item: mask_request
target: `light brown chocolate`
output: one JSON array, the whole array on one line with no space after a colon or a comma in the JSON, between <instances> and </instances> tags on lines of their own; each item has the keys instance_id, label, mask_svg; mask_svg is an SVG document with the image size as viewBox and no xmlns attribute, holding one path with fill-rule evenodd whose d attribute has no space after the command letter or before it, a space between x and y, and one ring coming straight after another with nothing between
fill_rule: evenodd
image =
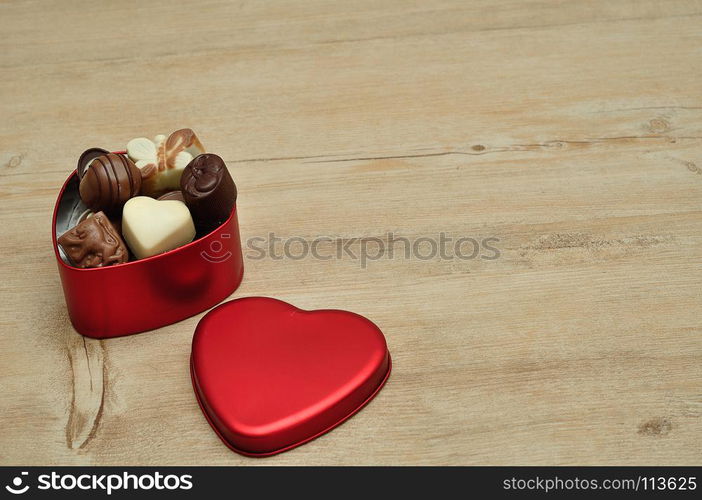
<instances>
[{"instance_id":1,"label":"light brown chocolate","mask_svg":"<svg viewBox=\"0 0 702 500\"><path fill-rule=\"evenodd\" d=\"M109 151L105 150L101 148L90 148L82 153L78 161L76 170L79 179L83 179L82 178L90 164L97 157L109 154Z\"/></svg>"},{"instance_id":2,"label":"light brown chocolate","mask_svg":"<svg viewBox=\"0 0 702 500\"><path fill-rule=\"evenodd\" d=\"M123 155L110 153L96 158L89 165L81 180L79 188L80 197L87 207L96 212L102 210L112 215L119 212L128 199L139 194L142 181L140 172L133 162Z\"/></svg>"},{"instance_id":3,"label":"light brown chocolate","mask_svg":"<svg viewBox=\"0 0 702 500\"><path fill-rule=\"evenodd\" d=\"M94 268L119 264L127 262L129 257L127 247L117 231L103 212L98 212L85 219L76 226L58 238L58 243L64 251L72 264L80 268Z\"/></svg>"}]
</instances>

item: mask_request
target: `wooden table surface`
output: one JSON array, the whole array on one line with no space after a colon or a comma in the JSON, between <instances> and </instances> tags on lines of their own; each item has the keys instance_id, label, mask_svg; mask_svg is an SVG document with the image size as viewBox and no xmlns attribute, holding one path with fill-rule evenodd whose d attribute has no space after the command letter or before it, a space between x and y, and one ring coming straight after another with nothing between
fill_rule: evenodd
<instances>
[{"instance_id":1,"label":"wooden table surface","mask_svg":"<svg viewBox=\"0 0 702 500\"><path fill-rule=\"evenodd\" d=\"M102 2L3 2L0 6L0 242L0 323L0 464L699 464L702 453L702 2L685 0L545 2L541 0L297 2ZM347 256L332 260L247 258L245 280L232 297L271 295L306 309L342 307L367 316L383 329L394 359L394 374L376 399L346 424L305 446L263 461L232 454L210 430L193 397L188 370L191 337L200 315L150 333L103 341L82 338L69 322L51 246L51 212L59 189L85 147L121 148L132 138L192 126L208 149L224 157L237 184L242 239L260 236L351 239L401 237L498 238L499 259L404 258L401 251L365 265ZM432 250L425 239L419 253Z\"/></svg>"}]
</instances>

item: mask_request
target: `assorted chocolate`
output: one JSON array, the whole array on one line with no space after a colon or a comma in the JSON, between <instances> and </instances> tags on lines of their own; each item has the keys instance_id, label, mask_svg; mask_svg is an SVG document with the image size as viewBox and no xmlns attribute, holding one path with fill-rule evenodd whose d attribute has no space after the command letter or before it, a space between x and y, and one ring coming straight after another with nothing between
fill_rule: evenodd
<instances>
[{"instance_id":1,"label":"assorted chocolate","mask_svg":"<svg viewBox=\"0 0 702 500\"><path fill-rule=\"evenodd\" d=\"M118 234L122 235L121 224L122 226L121 219L121 214L113 216L107 216L112 225L116 230ZM78 219L78 223L79 223L90 217L91 217L95 214L89 208L79 215Z\"/></svg>"},{"instance_id":2,"label":"assorted chocolate","mask_svg":"<svg viewBox=\"0 0 702 500\"><path fill-rule=\"evenodd\" d=\"M236 187L222 159L217 155L205 153L204 147L194 132L189 129L181 129L167 136L158 134L153 141L142 137L127 142L126 154L109 152L100 148L87 149L79 158L76 170L79 181L79 195L87 209L79 218L78 224L58 238L58 243L70 264L80 268L104 267L128 262L130 258L143 259L180 247L212 231L228 219L234 207L237 195Z\"/></svg>"},{"instance_id":3,"label":"assorted chocolate","mask_svg":"<svg viewBox=\"0 0 702 500\"><path fill-rule=\"evenodd\" d=\"M78 175L79 179L82 179L86 169L93 160L98 157L109 154L109 151L105 150L101 148L90 148L82 153L79 158L76 170Z\"/></svg>"},{"instance_id":4,"label":"assorted chocolate","mask_svg":"<svg viewBox=\"0 0 702 500\"><path fill-rule=\"evenodd\" d=\"M159 200L176 200L185 203L185 201L182 193L179 189L174 191L170 191L164 194L157 198Z\"/></svg>"},{"instance_id":5,"label":"assorted chocolate","mask_svg":"<svg viewBox=\"0 0 702 500\"><path fill-rule=\"evenodd\" d=\"M204 234L210 232L227 220L235 204L237 192L234 182L222 158L214 154L201 154L191 161L184 170L180 180L181 193L195 221L199 233Z\"/></svg>"},{"instance_id":6,"label":"assorted chocolate","mask_svg":"<svg viewBox=\"0 0 702 500\"><path fill-rule=\"evenodd\" d=\"M196 233L192 217L188 208L183 202L175 200L159 200L146 196L137 196L129 200L124 207L122 221L122 229L124 238L137 259L141 259L162 253L179 247L192 241Z\"/></svg>"},{"instance_id":7,"label":"assorted chocolate","mask_svg":"<svg viewBox=\"0 0 702 500\"><path fill-rule=\"evenodd\" d=\"M85 170L80 182L79 191L83 203L90 209L94 211L104 211L112 214L119 212L127 201L140 192L142 181L141 172L131 160L120 154L107 153L92 160Z\"/></svg>"},{"instance_id":8,"label":"assorted chocolate","mask_svg":"<svg viewBox=\"0 0 702 500\"><path fill-rule=\"evenodd\" d=\"M180 177L185 168L195 156L205 153L203 145L191 129L181 129L167 136L158 134L153 141L143 137L130 140L127 146L127 154L141 170L143 179L142 184L143 194L153 197L157 197L168 191L180 189Z\"/></svg>"},{"instance_id":9,"label":"assorted chocolate","mask_svg":"<svg viewBox=\"0 0 702 500\"><path fill-rule=\"evenodd\" d=\"M70 262L76 267L83 268L102 267L128 262L129 254L124 242L106 215L102 212L98 212L87 217L76 226L64 234L58 239L58 243L66 254Z\"/></svg>"}]
</instances>

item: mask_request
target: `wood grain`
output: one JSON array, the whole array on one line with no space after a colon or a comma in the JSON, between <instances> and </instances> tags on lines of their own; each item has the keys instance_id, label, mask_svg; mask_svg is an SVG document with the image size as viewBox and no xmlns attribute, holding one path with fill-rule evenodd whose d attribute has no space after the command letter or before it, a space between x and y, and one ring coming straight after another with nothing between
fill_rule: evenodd
<instances>
[{"instance_id":1,"label":"wood grain","mask_svg":"<svg viewBox=\"0 0 702 500\"><path fill-rule=\"evenodd\" d=\"M699 464L702 457L702 78L702 2L689 0L545 2L541 1L329 2L300 2L90 2L3 2L0 6L0 242L0 318L1 464ZM83 149L94 146L118 149L134 136L167 133L183 126L195 128L207 148L224 156L238 185L242 237L330 237L359 246L398 237L498 237L496 260L382 258L362 266L354 259L247 259L245 281L233 297L269 294L304 308L346 308L370 317L384 330L395 362L389 384L369 406L338 429L294 451L260 461L234 455L218 440L201 415L190 387L188 361L192 333L201 315L150 333L106 341L83 339L70 326L51 249L50 218L56 194Z\"/></svg>"}]
</instances>

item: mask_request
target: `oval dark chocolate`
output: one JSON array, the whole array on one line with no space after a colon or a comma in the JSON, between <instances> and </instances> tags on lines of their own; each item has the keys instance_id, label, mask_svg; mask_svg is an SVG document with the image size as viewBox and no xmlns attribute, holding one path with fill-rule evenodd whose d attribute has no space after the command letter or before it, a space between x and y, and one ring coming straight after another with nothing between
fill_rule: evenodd
<instances>
[{"instance_id":1,"label":"oval dark chocolate","mask_svg":"<svg viewBox=\"0 0 702 500\"><path fill-rule=\"evenodd\" d=\"M222 158L214 154L207 153L196 156L184 169L181 178L181 191L186 204L190 210L199 233L204 234L216 228L228 219L235 204L237 196L237 190L234 182Z\"/></svg>"}]
</instances>

